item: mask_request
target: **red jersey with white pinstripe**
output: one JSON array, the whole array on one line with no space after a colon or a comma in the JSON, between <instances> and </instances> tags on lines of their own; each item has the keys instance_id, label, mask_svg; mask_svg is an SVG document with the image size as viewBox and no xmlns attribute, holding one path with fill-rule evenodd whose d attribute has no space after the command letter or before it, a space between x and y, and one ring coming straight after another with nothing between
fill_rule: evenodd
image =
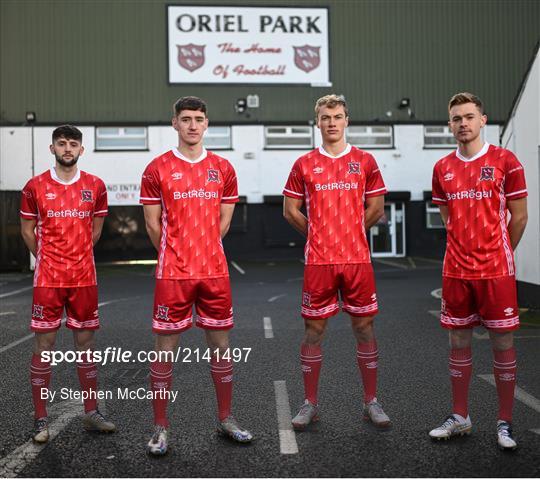
<instances>
[{"instance_id":1,"label":"red jersey with white pinstripe","mask_svg":"<svg viewBox=\"0 0 540 479\"><path fill-rule=\"evenodd\" d=\"M436 162L433 173L432 199L435 204L448 206L447 245L443 270L443 276L466 279L489 279L515 274L513 253L507 228L507 201L527 197L527 192L523 167L511 151L486 143L480 152L471 159L464 158L457 150Z\"/></svg>"},{"instance_id":2,"label":"red jersey with white pinstripe","mask_svg":"<svg viewBox=\"0 0 540 479\"><path fill-rule=\"evenodd\" d=\"M96 285L96 274L94 262L92 233L93 229L93 217L107 216L107 193L105 185L101 179L84 171L78 170L74 178L66 183L57 176L55 169L51 169L31 179L22 190L20 216L25 219L36 221L37 253L34 276L34 287L83 287Z\"/></svg>"},{"instance_id":3,"label":"red jersey with white pinstripe","mask_svg":"<svg viewBox=\"0 0 540 479\"><path fill-rule=\"evenodd\" d=\"M156 158L148 165L143 174L142 179L140 202L144 205L162 205L161 223L162 227L156 274L156 279L201 279L228 276L228 269L220 234L220 203L234 203L238 201L237 181L235 171L229 161L211 152L204 150L200 158L191 161L184 157L176 148Z\"/></svg>"},{"instance_id":4,"label":"red jersey with white pinstripe","mask_svg":"<svg viewBox=\"0 0 540 479\"><path fill-rule=\"evenodd\" d=\"M369 153L348 145L346 150L335 158L321 147L312 151L301 157L294 164L283 192L285 196L305 200L308 219L308 237L305 250L306 264L339 264L370 263L370 254L364 224L364 204L365 198L384 195L387 191L374 157Z\"/></svg>"}]
</instances>

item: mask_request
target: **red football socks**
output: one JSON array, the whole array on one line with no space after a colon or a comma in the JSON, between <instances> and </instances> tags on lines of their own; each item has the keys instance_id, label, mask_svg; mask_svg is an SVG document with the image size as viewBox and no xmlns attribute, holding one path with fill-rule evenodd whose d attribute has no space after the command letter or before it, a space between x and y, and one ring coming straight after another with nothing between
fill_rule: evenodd
<instances>
[{"instance_id":1,"label":"red football socks","mask_svg":"<svg viewBox=\"0 0 540 479\"><path fill-rule=\"evenodd\" d=\"M494 360L493 368L499 403L499 410L498 419L509 422L512 422L512 414L516 377L516 352L514 347L503 351L493 350Z\"/></svg>"},{"instance_id":2,"label":"red football socks","mask_svg":"<svg viewBox=\"0 0 540 479\"><path fill-rule=\"evenodd\" d=\"M472 373L472 362L471 347L460 349L451 349L449 359L449 370L451 378L453 405L453 412L465 418L468 416L468 395L471 375Z\"/></svg>"},{"instance_id":3,"label":"red football socks","mask_svg":"<svg viewBox=\"0 0 540 479\"><path fill-rule=\"evenodd\" d=\"M172 374L173 368L171 362L166 362L156 361L151 363L150 378L152 392L154 393L152 401L154 416L154 425L160 425L166 428L168 427L167 413L168 395L163 394L163 392L170 391L172 382ZM161 394L157 393L161 391Z\"/></svg>"},{"instance_id":4,"label":"red football socks","mask_svg":"<svg viewBox=\"0 0 540 479\"><path fill-rule=\"evenodd\" d=\"M85 413L96 410L97 406L97 368L95 363L88 358L86 360L77 364L77 372L81 388L81 391L85 392L84 407Z\"/></svg>"},{"instance_id":5,"label":"red football socks","mask_svg":"<svg viewBox=\"0 0 540 479\"><path fill-rule=\"evenodd\" d=\"M376 398L377 381L378 351L376 340L371 341L366 343L357 343L357 361L362 379L364 391L364 402L367 404Z\"/></svg>"},{"instance_id":6,"label":"red football socks","mask_svg":"<svg viewBox=\"0 0 540 479\"><path fill-rule=\"evenodd\" d=\"M50 362L42 360L40 354L33 354L31 361L30 371L32 396L34 407L34 415L35 419L47 417L46 404L46 398L42 398L41 391L43 389L48 389L51 377L51 369Z\"/></svg>"},{"instance_id":7,"label":"red football socks","mask_svg":"<svg viewBox=\"0 0 540 479\"><path fill-rule=\"evenodd\" d=\"M301 368L303 373L305 397L311 404L318 405L318 385L322 361L322 353L321 346L317 345L301 344Z\"/></svg>"},{"instance_id":8,"label":"red football socks","mask_svg":"<svg viewBox=\"0 0 540 479\"><path fill-rule=\"evenodd\" d=\"M233 366L230 359L216 358L214 355L211 360L211 374L214 384L216 394L218 409L218 417L221 422L231 414L232 391L233 385Z\"/></svg>"}]
</instances>

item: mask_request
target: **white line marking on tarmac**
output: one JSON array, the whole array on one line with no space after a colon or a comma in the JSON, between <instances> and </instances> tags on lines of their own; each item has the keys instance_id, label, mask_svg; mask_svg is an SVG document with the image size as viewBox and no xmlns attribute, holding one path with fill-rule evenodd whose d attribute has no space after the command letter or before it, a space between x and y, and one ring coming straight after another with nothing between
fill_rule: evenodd
<instances>
[{"instance_id":1,"label":"white line marking on tarmac","mask_svg":"<svg viewBox=\"0 0 540 479\"><path fill-rule=\"evenodd\" d=\"M19 339L12 342L7 345L0 348L0 354L34 337L34 333L25 336ZM120 299L111 300L99 303L98 302L98 307L107 305L115 302L127 300L132 298L118 298ZM65 324L65 319L64 317L61 324Z\"/></svg>"},{"instance_id":2,"label":"white line marking on tarmac","mask_svg":"<svg viewBox=\"0 0 540 479\"><path fill-rule=\"evenodd\" d=\"M273 330L272 327L271 318L269 317L263 317L263 321L265 338L268 339L274 338Z\"/></svg>"},{"instance_id":3,"label":"white line marking on tarmac","mask_svg":"<svg viewBox=\"0 0 540 479\"><path fill-rule=\"evenodd\" d=\"M18 294L25 291L29 290L33 288L33 286L29 286L22 288L6 293L0 294L0 298L4 298L10 296Z\"/></svg>"},{"instance_id":4,"label":"white line marking on tarmac","mask_svg":"<svg viewBox=\"0 0 540 479\"><path fill-rule=\"evenodd\" d=\"M292 278L285 280L288 282L301 281L305 278L301 277L297 277L296 278Z\"/></svg>"},{"instance_id":5,"label":"white line marking on tarmac","mask_svg":"<svg viewBox=\"0 0 540 479\"><path fill-rule=\"evenodd\" d=\"M517 386L516 385L515 390L514 397L523 403L536 411L540 413L540 401L536 398ZM495 378L494 378L493 374L480 374L478 376L494 386L496 386Z\"/></svg>"},{"instance_id":6,"label":"white line marking on tarmac","mask_svg":"<svg viewBox=\"0 0 540 479\"><path fill-rule=\"evenodd\" d=\"M47 444L54 440L57 435L70 423L72 419L81 413L81 405L79 401L71 400L73 401L64 401L50 408L51 416L58 416L49 425L49 442L41 445L34 444L31 439L14 450L0 461L0 477L15 477L43 451ZM104 402L103 400L99 406L103 411Z\"/></svg>"},{"instance_id":7,"label":"white line marking on tarmac","mask_svg":"<svg viewBox=\"0 0 540 479\"><path fill-rule=\"evenodd\" d=\"M242 269L236 262L231 260L231 263L232 265L240 274L245 275L245 270Z\"/></svg>"},{"instance_id":8,"label":"white line marking on tarmac","mask_svg":"<svg viewBox=\"0 0 540 479\"><path fill-rule=\"evenodd\" d=\"M374 258L373 261L379 262L379 263L395 267L401 269L405 269L405 270L409 269L409 266L396 262L389 260L377 258Z\"/></svg>"},{"instance_id":9,"label":"white line marking on tarmac","mask_svg":"<svg viewBox=\"0 0 540 479\"><path fill-rule=\"evenodd\" d=\"M442 288L439 288L434 290L429 294L435 298L437 299L441 299L442 295Z\"/></svg>"},{"instance_id":10,"label":"white line marking on tarmac","mask_svg":"<svg viewBox=\"0 0 540 479\"><path fill-rule=\"evenodd\" d=\"M278 299L287 295L288 294L279 294L281 295L277 295L272 297L268 299L268 302L273 302Z\"/></svg>"},{"instance_id":11,"label":"white line marking on tarmac","mask_svg":"<svg viewBox=\"0 0 540 479\"><path fill-rule=\"evenodd\" d=\"M285 380L274 381L276 405L280 443L280 452L283 454L296 454L299 452L295 434L291 422L291 413L288 394Z\"/></svg>"},{"instance_id":12,"label":"white line marking on tarmac","mask_svg":"<svg viewBox=\"0 0 540 479\"><path fill-rule=\"evenodd\" d=\"M412 257L407 257L407 259L412 269L416 269L417 267L416 263L415 262Z\"/></svg>"},{"instance_id":13,"label":"white line marking on tarmac","mask_svg":"<svg viewBox=\"0 0 540 479\"><path fill-rule=\"evenodd\" d=\"M440 318L440 311L438 310L429 310L428 313L437 318Z\"/></svg>"},{"instance_id":14,"label":"white line marking on tarmac","mask_svg":"<svg viewBox=\"0 0 540 479\"><path fill-rule=\"evenodd\" d=\"M540 435L540 428L538 429L532 429L528 430L536 434Z\"/></svg>"},{"instance_id":15,"label":"white line marking on tarmac","mask_svg":"<svg viewBox=\"0 0 540 479\"><path fill-rule=\"evenodd\" d=\"M13 311L8 311L6 312L0 312L0 316L4 316L17 314Z\"/></svg>"}]
</instances>

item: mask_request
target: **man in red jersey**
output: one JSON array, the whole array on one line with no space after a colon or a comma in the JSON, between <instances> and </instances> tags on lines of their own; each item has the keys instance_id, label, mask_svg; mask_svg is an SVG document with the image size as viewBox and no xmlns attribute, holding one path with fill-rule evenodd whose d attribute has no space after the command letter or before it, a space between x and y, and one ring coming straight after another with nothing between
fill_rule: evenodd
<instances>
[{"instance_id":1,"label":"man in red jersey","mask_svg":"<svg viewBox=\"0 0 540 479\"><path fill-rule=\"evenodd\" d=\"M301 363L304 381L305 401L292 423L295 429L302 429L318 419L317 389L322 359L321 345L329 317L339 313L339 292L343 303L343 308L351 317L353 331L357 341L357 360L364 387L364 417L379 427L389 427L391 423L376 398L378 351L372 320L378 311L375 283L366 232L384 214L384 196L386 189L379 169L372 155L346 143L345 130L348 124L348 114L346 102L342 96L328 95L318 100L315 107L316 118L323 140L322 146L299 158L293 166L284 190L284 216L290 224L307 238L305 250L305 266L301 313L305 323L305 333L301 347ZM305 202L307 211L307 218L300 210Z\"/></svg>"},{"instance_id":2,"label":"man in red jersey","mask_svg":"<svg viewBox=\"0 0 540 479\"><path fill-rule=\"evenodd\" d=\"M231 414L233 368L229 348L229 331L233 326L233 313L227 261L223 250L222 239L228 232L238 194L236 174L229 161L203 148L203 136L208 126L206 103L197 97L182 97L175 103L172 125L178 133L179 146L154 159L146 168L142 177L141 196L148 234L158 253L153 319L153 330L156 335L155 350L173 353L178 346L180 334L191 327L194 319L192 309L195 304L195 324L205 330L206 340L211 352L211 373L216 391L218 410L218 432L240 442L252 441L252 434L240 426ZM151 364L151 386L155 394L153 401L155 431L148 444L150 454L161 455L167 453L167 435L168 423L166 411L168 401L166 392L170 391L172 379L172 361L159 359Z\"/></svg>"},{"instance_id":3,"label":"man in red jersey","mask_svg":"<svg viewBox=\"0 0 540 479\"><path fill-rule=\"evenodd\" d=\"M513 331L519 327L519 321L513 252L519 243L527 223L526 186L523 167L512 152L489 144L480 137L487 120L481 100L471 93L460 93L453 96L449 103L449 125L458 143L458 149L437 162L433 172L432 201L439 206L441 215L447 231L447 245L443 269L443 282L440 325L450 330L450 356L449 361L453 401L453 411L440 426L429 432L434 439L447 439L455 435L471 434L472 425L468 412L468 392L472 369L471 340L474 326L482 325L489 331L494 357L494 373L499 403L497 427L498 445L503 449L514 449L518 446L512 435L511 423L516 371L516 354L513 344Z\"/></svg>"},{"instance_id":4,"label":"man in red jersey","mask_svg":"<svg viewBox=\"0 0 540 479\"><path fill-rule=\"evenodd\" d=\"M30 368L35 421L33 439L40 444L49 439L46 405L46 394L51 376L51 364L42 357L43 352L53 350L65 307L67 319L67 327L73 330L75 345L78 351L94 350L94 331L99 328L96 276L93 253L93 247L100 237L107 210L107 192L102 180L77 168L78 159L83 152L81 131L70 125L63 125L53 131L50 150L56 159L55 167L31 179L22 190L21 203L21 234L28 248L36 258L34 281L31 330L35 332L33 355ZM90 353L82 356L85 360L76 364L82 391L89 398L84 401L85 415L83 419L84 428L110 433L115 430L114 424L104 418L97 408L97 370Z\"/></svg>"}]
</instances>

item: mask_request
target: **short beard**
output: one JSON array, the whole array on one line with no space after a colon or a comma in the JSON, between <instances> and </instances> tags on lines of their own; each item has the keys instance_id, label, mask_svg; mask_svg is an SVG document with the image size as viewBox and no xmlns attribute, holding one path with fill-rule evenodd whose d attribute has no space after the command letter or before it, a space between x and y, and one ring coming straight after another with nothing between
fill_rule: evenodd
<instances>
[{"instance_id":1,"label":"short beard","mask_svg":"<svg viewBox=\"0 0 540 479\"><path fill-rule=\"evenodd\" d=\"M74 156L72 160L68 161L64 160L62 157L55 154L56 162L65 167L71 167L77 164L79 157L80 156Z\"/></svg>"}]
</instances>

